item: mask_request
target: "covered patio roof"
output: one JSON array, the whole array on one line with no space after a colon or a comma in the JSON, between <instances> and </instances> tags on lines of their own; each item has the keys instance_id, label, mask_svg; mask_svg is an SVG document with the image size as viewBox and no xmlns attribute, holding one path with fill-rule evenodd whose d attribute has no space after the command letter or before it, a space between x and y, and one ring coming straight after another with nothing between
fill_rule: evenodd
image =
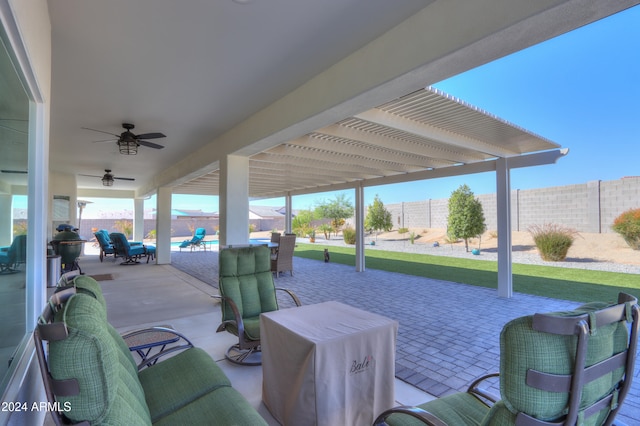
<instances>
[{"instance_id":1,"label":"covered patio roof","mask_svg":"<svg viewBox=\"0 0 640 426\"><path fill-rule=\"evenodd\" d=\"M251 197L266 198L351 188L356 185L368 186L495 170L494 161L499 158L511 158L559 148L557 144L448 95L432 87L428 87L292 140L287 141L250 157L249 166L249 193ZM173 188L173 193L196 194L218 194L219 173L217 169Z\"/></svg>"}]
</instances>

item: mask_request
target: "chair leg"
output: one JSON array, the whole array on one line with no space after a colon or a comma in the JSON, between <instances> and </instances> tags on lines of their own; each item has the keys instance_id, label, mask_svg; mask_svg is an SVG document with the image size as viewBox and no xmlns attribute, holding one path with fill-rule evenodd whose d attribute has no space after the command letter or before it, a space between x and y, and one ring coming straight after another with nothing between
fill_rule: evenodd
<instances>
[{"instance_id":1,"label":"chair leg","mask_svg":"<svg viewBox=\"0 0 640 426\"><path fill-rule=\"evenodd\" d=\"M224 356L231 362L235 364L249 366L256 366L262 364L261 355L261 351L260 347L254 347L247 349L240 349L239 344L236 344L230 347L229 347Z\"/></svg>"}]
</instances>

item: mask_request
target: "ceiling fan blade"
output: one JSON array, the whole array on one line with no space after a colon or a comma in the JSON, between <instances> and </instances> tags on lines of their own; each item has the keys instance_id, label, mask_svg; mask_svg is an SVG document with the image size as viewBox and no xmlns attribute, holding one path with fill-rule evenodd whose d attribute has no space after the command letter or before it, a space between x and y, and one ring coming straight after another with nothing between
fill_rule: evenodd
<instances>
[{"instance_id":1,"label":"ceiling fan blade","mask_svg":"<svg viewBox=\"0 0 640 426\"><path fill-rule=\"evenodd\" d=\"M132 178L120 177L115 177L114 175L113 179L116 180L120 180L133 181L136 179Z\"/></svg>"},{"instance_id":2,"label":"ceiling fan blade","mask_svg":"<svg viewBox=\"0 0 640 426\"><path fill-rule=\"evenodd\" d=\"M106 140L102 140L92 141L92 143L110 142L113 142L117 140L118 139L110 139Z\"/></svg>"},{"instance_id":3,"label":"ceiling fan blade","mask_svg":"<svg viewBox=\"0 0 640 426\"><path fill-rule=\"evenodd\" d=\"M140 140L138 140L138 143L141 145L156 149L163 149L164 147L164 146L154 143L146 141Z\"/></svg>"},{"instance_id":4,"label":"ceiling fan blade","mask_svg":"<svg viewBox=\"0 0 640 426\"><path fill-rule=\"evenodd\" d=\"M25 174L29 173L27 171L19 170L10 170L2 169L0 172L4 173L21 174Z\"/></svg>"},{"instance_id":5,"label":"ceiling fan blade","mask_svg":"<svg viewBox=\"0 0 640 426\"><path fill-rule=\"evenodd\" d=\"M78 176L92 177L96 178L100 178L103 176L94 175L82 174L78 174Z\"/></svg>"},{"instance_id":6,"label":"ceiling fan blade","mask_svg":"<svg viewBox=\"0 0 640 426\"><path fill-rule=\"evenodd\" d=\"M102 133L108 134L116 137L119 138L120 136L119 134L115 134L113 133L100 130L84 127L82 127L82 129L89 130Z\"/></svg>"},{"instance_id":7,"label":"ceiling fan blade","mask_svg":"<svg viewBox=\"0 0 640 426\"><path fill-rule=\"evenodd\" d=\"M162 133L148 133L144 134L140 134L134 137L137 139L150 139L163 138L167 136Z\"/></svg>"}]
</instances>

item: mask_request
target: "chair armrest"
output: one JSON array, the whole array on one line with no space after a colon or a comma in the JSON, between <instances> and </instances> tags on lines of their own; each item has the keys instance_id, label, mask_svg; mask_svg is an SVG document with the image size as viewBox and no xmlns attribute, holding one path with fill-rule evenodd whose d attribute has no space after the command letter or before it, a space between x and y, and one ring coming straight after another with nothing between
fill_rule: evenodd
<instances>
[{"instance_id":1,"label":"chair armrest","mask_svg":"<svg viewBox=\"0 0 640 426\"><path fill-rule=\"evenodd\" d=\"M228 323L235 324L238 332L238 337L244 338L244 325L243 320L240 314L237 306L233 300L224 296L220 295L215 295L211 297L222 300L222 304L226 302L231 308L234 315L235 321L231 320L227 320L222 322L218 327L216 331L217 332L225 331Z\"/></svg>"},{"instance_id":2,"label":"chair armrest","mask_svg":"<svg viewBox=\"0 0 640 426\"><path fill-rule=\"evenodd\" d=\"M447 426L447 424L434 415L424 410L417 407L403 406L398 406L385 411L377 417L372 426L383 426L387 424L386 419L393 414L404 414L415 418L423 422L424 424L432 426Z\"/></svg>"},{"instance_id":3,"label":"chair armrest","mask_svg":"<svg viewBox=\"0 0 640 426\"><path fill-rule=\"evenodd\" d=\"M280 288L276 287L275 289L277 290L286 292L292 298L297 307L301 306L301 303L299 299L291 290L283 288Z\"/></svg>"},{"instance_id":4,"label":"chair armrest","mask_svg":"<svg viewBox=\"0 0 640 426\"><path fill-rule=\"evenodd\" d=\"M499 377L500 374L496 372L497 373L491 373L480 377L470 384L467 390L467 392L475 396L488 406L490 406L495 403L501 398L481 388L480 385L485 381L490 378Z\"/></svg>"},{"instance_id":5,"label":"chair armrest","mask_svg":"<svg viewBox=\"0 0 640 426\"><path fill-rule=\"evenodd\" d=\"M121 335L130 350L138 353L142 360L138 365L138 371L154 364L161 358L174 352L188 349L193 347L192 342L180 333L169 327L165 326L158 326L149 328L136 330ZM160 348L157 353L152 355L151 353L155 348Z\"/></svg>"}]
</instances>

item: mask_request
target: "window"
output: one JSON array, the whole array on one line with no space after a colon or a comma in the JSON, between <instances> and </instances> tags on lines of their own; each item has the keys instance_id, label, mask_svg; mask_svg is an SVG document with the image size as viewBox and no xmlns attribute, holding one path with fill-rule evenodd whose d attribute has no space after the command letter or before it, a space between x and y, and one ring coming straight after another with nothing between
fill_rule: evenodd
<instances>
[{"instance_id":1,"label":"window","mask_svg":"<svg viewBox=\"0 0 640 426\"><path fill-rule=\"evenodd\" d=\"M4 306L0 313L0 393L4 391L8 377L12 367L12 361L18 347L25 337L26 329L26 250L28 187L28 142L29 120L29 100L5 47L0 40L0 298Z\"/></svg>"}]
</instances>

